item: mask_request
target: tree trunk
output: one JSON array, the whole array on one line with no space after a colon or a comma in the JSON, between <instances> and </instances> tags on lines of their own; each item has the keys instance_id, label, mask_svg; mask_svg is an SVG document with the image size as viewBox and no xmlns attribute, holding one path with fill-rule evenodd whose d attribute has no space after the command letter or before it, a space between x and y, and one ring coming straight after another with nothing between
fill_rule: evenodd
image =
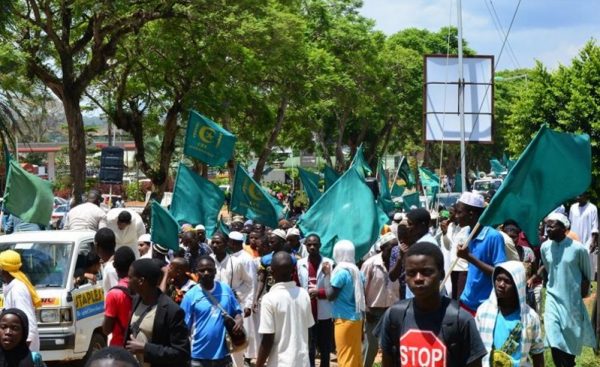
<instances>
[{"instance_id":1,"label":"tree trunk","mask_svg":"<svg viewBox=\"0 0 600 367\"><path fill-rule=\"evenodd\" d=\"M383 158L387 151L392 134L394 125L395 125L395 120L391 118L387 120L385 125L379 137L378 141L382 141L380 140L383 139L383 145L381 151L379 155ZM370 161L374 158L372 155L370 158L369 156L369 161ZM373 150L373 151L375 155L376 149Z\"/></svg>"},{"instance_id":2,"label":"tree trunk","mask_svg":"<svg viewBox=\"0 0 600 367\"><path fill-rule=\"evenodd\" d=\"M80 105L80 97L77 95L73 95L65 91L62 101L68 127L69 149L69 162L70 170L73 186L73 195L74 205L80 204L85 190L86 168L86 150L85 133L82 115Z\"/></svg>"},{"instance_id":3,"label":"tree trunk","mask_svg":"<svg viewBox=\"0 0 600 367\"><path fill-rule=\"evenodd\" d=\"M156 172L155 181L153 178L154 193L161 199L167 188L169 181L169 172L172 156L175 149L175 141L178 129L177 122L179 114L182 110L181 99L177 98L167 112L165 120L164 132L160 152L159 167Z\"/></svg>"},{"instance_id":4,"label":"tree trunk","mask_svg":"<svg viewBox=\"0 0 600 367\"><path fill-rule=\"evenodd\" d=\"M283 96L280 101L277 113L276 121L275 125L271 131L270 135L261 152L255 169L253 177L256 182L260 182L263 173L267 158L268 158L272 151L272 147L273 147L281 131L283 123L285 119L285 114L287 109L288 103L288 98L285 96Z\"/></svg>"},{"instance_id":5,"label":"tree trunk","mask_svg":"<svg viewBox=\"0 0 600 367\"><path fill-rule=\"evenodd\" d=\"M346 166L343 151L344 134L347 122L348 116L348 112L344 110L343 115L338 122L338 134L335 151L336 155L336 169L340 172L344 171Z\"/></svg>"},{"instance_id":6,"label":"tree trunk","mask_svg":"<svg viewBox=\"0 0 600 367\"><path fill-rule=\"evenodd\" d=\"M326 143L323 137L323 135L322 131L320 131L316 133L315 132L316 138L321 147L323 153L323 157L329 166L333 168L334 166L333 162L331 158L331 155L328 148Z\"/></svg>"}]
</instances>

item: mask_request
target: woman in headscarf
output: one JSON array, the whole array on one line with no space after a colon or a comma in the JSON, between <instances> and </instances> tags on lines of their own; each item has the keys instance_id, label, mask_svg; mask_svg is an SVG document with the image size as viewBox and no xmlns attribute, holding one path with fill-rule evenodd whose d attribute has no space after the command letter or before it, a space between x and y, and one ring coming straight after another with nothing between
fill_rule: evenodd
<instances>
[{"instance_id":1,"label":"woman in headscarf","mask_svg":"<svg viewBox=\"0 0 600 367\"><path fill-rule=\"evenodd\" d=\"M34 360L27 344L28 326L28 319L24 312L18 309L13 308L5 309L0 315L0 367L35 367Z\"/></svg>"},{"instance_id":2,"label":"woman in headscarf","mask_svg":"<svg viewBox=\"0 0 600 367\"><path fill-rule=\"evenodd\" d=\"M327 297L332 303L332 313L334 320L334 331L338 362L339 367L361 367L363 362L362 353L362 333L363 315L365 311L365 301L363 279L359 269L355 264L355 250L353 242L343 240L336 243L333 250L333 256L336 266L332 273L329 264L324 264L322 271L326 275L325 284Z\"/></svg>"}]
</instances>

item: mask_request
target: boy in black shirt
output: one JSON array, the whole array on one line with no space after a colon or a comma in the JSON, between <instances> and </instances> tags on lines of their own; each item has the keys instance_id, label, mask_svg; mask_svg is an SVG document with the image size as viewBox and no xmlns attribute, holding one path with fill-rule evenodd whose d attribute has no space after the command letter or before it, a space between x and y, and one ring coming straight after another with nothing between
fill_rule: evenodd
<instances>
[{"instance_id":1,"label":"boy in black shirt","mask_svg":"<svg viewBox=\"0 0 600 367\"><path fill-rule=\"evenodd\" d=\"M474 320L467 312L459 308L456 302L440 295L440 285L444 277L443 256L439 247L433 244L422 242L410 247L405 256L406 283L415 297L400 302L388 309L384 315L380 331L380 342L383 353L382 367L441 366L453 367L464 366L474 367L482 366L481 359L487 352L482 342Z\"/></svg>"}]
</instances>

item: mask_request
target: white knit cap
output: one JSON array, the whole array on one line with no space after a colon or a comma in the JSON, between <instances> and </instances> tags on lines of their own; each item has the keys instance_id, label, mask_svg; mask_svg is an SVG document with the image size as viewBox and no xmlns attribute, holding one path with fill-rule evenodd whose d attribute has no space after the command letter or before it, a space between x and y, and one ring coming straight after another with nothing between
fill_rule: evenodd
<instances>
[{"instance_id":1,"label":"white knit cap","mask_svg":"<svg viewBox=\"0 0 600 367\"><path fill-rule=\"evenodd\" d=\"M237 231L233 231L229 233L229 239L230 239L234 241L243 241L244 239L244 237L242 233Z\"/></svg>"},{"instance_id":2,"label":"white knit cap","mask_svg":"<svg viewBox=\"0 0 600 367\"><path fill-rule=\"evenodd\" d=\"M280 229L276 229L271 232L272 234L277 236L285 240L286 238L286 232L284 230Z\"/></svg>"},{"instance_id":3,"label":"white knit cap","mask_svg":"<svg viewBox=\"0 0 600 367\"><path fill-rule=\"evenodd\" d=\"M286 238L292 236L300 236L300 232L298 228L294 227L287 229L287 231Z\"/></svg>"},{"instance_id":4,"label":"white knit cap","mask_svg":"<svg viewBox=\"0 0 600 367\"><path fill-rule=\"evenodd\" d=\"M151 241L151 235L149 234L143 234L138 238L138 242L145 242L150 243Z\"/></svg>"},{"instance_id":5,"label":"white knit cap","mask_svg":"<svg viewBox=\"0 0 600 367\"><path fill-rule=\"evenodd\" d=\"M197 224L199 225L196 225L194 229L197 230L205 230L205 226L201 224Z\"/></svg>"},{"instance_id":6,"label":"white knit cap","mask_svg":"<svg viewBox=\"0 0 600 367\"><path fill-rule=\"evenodd\" d=\"M483 208L485 207L485 203L484 199L482 195L471 192L463 192L458 200L458 201L470 206L479 208Z\"/></svg>"},{"instance_id":7,"label":"white knit cap","mask_svg":"<svg viewBox=\"0 0 600 367\"><path fill-rule=\"evenodd\" d=\"M568 230L570 227L570 222L568 218L563 214L555 212L553 213L552 213L545 218L548 220L555 220L561 222Z\"/></svg>"}]
</instances>

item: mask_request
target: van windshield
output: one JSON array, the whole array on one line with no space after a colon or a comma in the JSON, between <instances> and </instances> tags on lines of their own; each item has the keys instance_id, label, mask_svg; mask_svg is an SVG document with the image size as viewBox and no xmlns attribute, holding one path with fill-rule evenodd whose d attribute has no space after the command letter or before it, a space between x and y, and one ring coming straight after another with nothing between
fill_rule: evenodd
<instances>
[{"instance_id":1,"label":"van windshield","mask_svg":"<svg viewBox=\"0 0 600 367\"><path fill-rule=\"evenodd\" d=\"M74 244L70 243L42 242L20 242L18 243L6 243L0 244L0 252L10 249L17 251L21 256L22 265L21 269L28 277L31 282L36 288L59 287L66 287Z\"/></svg>"}]
</instances>

